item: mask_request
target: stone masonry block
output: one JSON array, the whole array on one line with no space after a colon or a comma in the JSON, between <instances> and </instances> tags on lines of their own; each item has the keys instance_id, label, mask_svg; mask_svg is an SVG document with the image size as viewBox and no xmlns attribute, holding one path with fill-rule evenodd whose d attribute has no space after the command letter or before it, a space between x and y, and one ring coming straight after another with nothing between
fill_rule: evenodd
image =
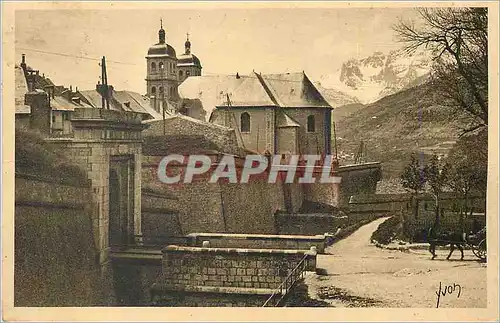
<instances>
[{"instance_id":1,"label":"stone masonry block","mask_svg":"<svg viewBox=\"0 0 500 323\"><path fill-rule=\"evenodd\" d=\"M228 274L226 269L224 268L218 268L216 269L217 275L226 275Z\"/></svg>"}]
</instances>

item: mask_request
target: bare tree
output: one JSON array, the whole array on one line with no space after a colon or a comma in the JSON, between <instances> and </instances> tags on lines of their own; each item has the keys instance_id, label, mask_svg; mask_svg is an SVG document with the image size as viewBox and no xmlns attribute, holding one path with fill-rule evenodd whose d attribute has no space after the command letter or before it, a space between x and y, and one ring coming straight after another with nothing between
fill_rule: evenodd
<instances>
[{"instance_id":1,"label":"bare tree","mask_svg":"<svg viewBox=\"0 0 500 323\"><path fill-rule=\"evenodd\" d=\"M468 129L464 129L463 133L488 125L488 13L487 8L417 8L422 23L418 25L413 22L401 21L393 27L401 42L405 44L404 49L409 55L422 48L428 50L432 53L435 64L431 76L432 87L443 97L442 103L448 103L471 116L473 122Z\"/></svg>"}]
</instances>

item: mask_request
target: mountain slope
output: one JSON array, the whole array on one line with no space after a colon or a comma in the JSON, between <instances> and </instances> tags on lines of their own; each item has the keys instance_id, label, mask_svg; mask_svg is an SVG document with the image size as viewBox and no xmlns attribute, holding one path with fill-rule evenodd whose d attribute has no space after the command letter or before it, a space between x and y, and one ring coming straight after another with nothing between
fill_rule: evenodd
<instances>
[{"instance_id":1,"label":"mountain slope","mask_svg":"<svg viewBox=\"0 0 500 323\"><path fill-rule=\"evenodd\" d=\"M398 51L392 51L387 54L380 52L376 52L370 56L360 59L352 58L343 63L340 69L331 74L326 75L320 78L321 84L326 87L330 88L334 88L350 96L355 96L362 104L370 103L386 96L411 87L421 84L427 80L431 65L431 60L425 52L418 52L412 55L408 55Z\"/></svg>"},{"instance_id":2,"label":"mountain slope","mask_svg":"<svg viewBox=\"0 0 500 323\"><path fill-rule=\"evenodd\" d=\"M466 116L462 116L456 121L456 114L451 113L450 108L436 104L441 98L437 95L432 93L428 85L424 84L383 98L360 109L355 113L340 120L336 125L337 143L341 164L352 163L361 141L365 141L368 161L382 161L384 178L397 178L407 162L411 153L415 151L421 151L428 154L435 153L446 154L458 137L468 120Z\"/></svg>"}]
</instances>

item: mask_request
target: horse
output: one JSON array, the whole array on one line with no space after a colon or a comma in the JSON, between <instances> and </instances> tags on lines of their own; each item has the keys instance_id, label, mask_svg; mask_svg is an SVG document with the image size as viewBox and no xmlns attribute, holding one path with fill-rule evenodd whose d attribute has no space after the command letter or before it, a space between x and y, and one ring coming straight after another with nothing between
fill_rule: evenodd
<instances>
[{"instance_id":1,"label":"horse","mask_svg":"<svg viewBox=\"0 0 500 323\"><path fill-rule=\"evenodd\" d=\"M462 234L450 231L440 232L431 227L428 231L427 239L430 245L429 247L429 251L432 255L432 260L434 260L437 256L435 252L436 246L443 246L450 245L450 251L446 259L449 260L452 254L455 249L455 247L459 249L461 253L461 257L460 260L463 260L464 256L463 248L466 244L466 238L464 234Z\"/></svg>"}]
</instances>

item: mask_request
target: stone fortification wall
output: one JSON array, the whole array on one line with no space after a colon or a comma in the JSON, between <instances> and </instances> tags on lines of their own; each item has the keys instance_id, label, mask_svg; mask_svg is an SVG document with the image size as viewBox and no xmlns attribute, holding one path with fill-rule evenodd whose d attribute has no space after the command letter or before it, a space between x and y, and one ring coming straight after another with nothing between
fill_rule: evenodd
<instances>
[{"instance_id":1,"label":"stone fortification wall","mask_svg":"<svg viewBox=\"0 0 500 323\"><path fill-rule=\"evenodd\" d=\"M98 254L94 241L92 223L90 186L84 182L71 185L49 178L44 178L37 175L16 174L15 185L15 227L14 300L15 306L93 306L98 303L100 286L97 266Z\"/></svg>"}]
</instances>

